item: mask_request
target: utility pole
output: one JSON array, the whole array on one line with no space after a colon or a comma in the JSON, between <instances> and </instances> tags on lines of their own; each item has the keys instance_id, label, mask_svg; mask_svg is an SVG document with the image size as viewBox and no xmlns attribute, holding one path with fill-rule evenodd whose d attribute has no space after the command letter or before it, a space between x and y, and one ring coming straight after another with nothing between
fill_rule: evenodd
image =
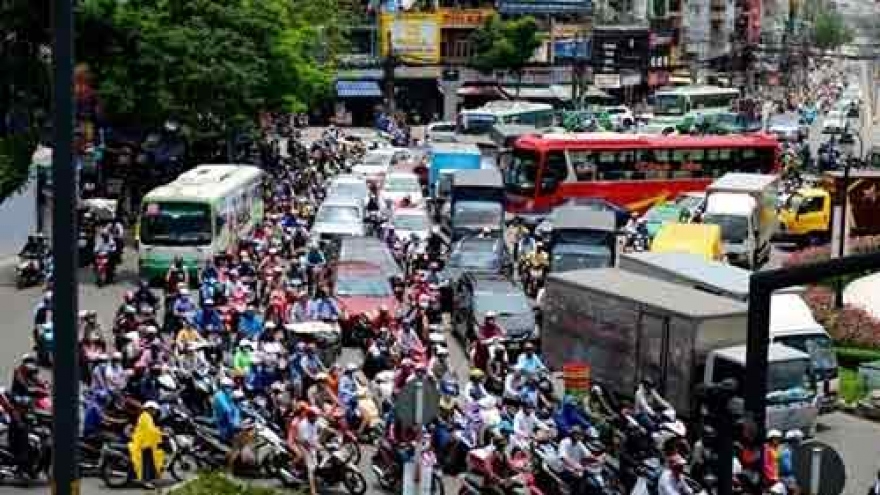
<instances>
[{"instance_id":1,"label":"utility pole","mask_svg":"<svg viewBox=\"0 0 880 495\"><path fill-rule=\"evenodd\" d=\"M73 163L73 128L74 114L73 91L73 0L55 0L53 13L54 43L52 60L54 65L53 158L52 170L54 197L52 229L54 246L53 251L55 273L52 315L56 342L53 367L54 393L53 451L52 492L56 495L78 495L80 490L77 457L77 437L79 433L79 372L77 358L77 335L76 318L78 310L77 249L71 248L77 244L77 172Z\"/></svg>"},{"instance_id":2,"label":"utility pole","mask_svg":"<svg viewBox=\"0 0 880 495\"><path fill-rule=\"evenodd\" d=\"M385 98L387 102L387 111L390 113L396 111L395 92L395 69L397 64L392 40L393 26L387 30L386 43L386 55L383 62L383 66L385 87Z\"/></svg>"}]
</instances>

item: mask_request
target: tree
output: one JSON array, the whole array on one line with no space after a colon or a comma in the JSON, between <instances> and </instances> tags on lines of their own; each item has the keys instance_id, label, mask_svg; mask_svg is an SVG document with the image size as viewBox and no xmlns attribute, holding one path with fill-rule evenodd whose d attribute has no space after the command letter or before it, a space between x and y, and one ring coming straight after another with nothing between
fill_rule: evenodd
<instances>
[{"instance_id":1,"label":"tree","mask_svg":"<svg viewBox=\"0 0 880 495\"><path fill-rule=\"evenodd\" d=\"M501 70L514 73L521 84L523 70L528 63L537 48L541 46L542 40L537 23L533 17L524 17L512 20L502 20L496 15L488 18L483 26L475 31L471 36L474 47L474 54L470 60L470 64L475 68L486 73Z\"/></svg>"},{"instance_id":2,"label":"tree","mask_svg":"<svg viewBox=\"0 0 880 495\"><path fill-rule=\"evenodd\" d=\"M823 10L816 14L813 25L813 36L816 47L823 51L827 51L834 50L845 44L851 42L853 38L852 32L849 28L840 14L835 11L827 10Z\"/></svg>"}]
</instances>

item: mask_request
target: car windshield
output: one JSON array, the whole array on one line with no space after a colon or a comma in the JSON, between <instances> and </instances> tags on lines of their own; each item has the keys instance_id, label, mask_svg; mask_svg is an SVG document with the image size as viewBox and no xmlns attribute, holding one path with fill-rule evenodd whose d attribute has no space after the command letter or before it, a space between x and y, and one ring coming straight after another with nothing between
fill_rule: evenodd
<instances>
[{"instance_id":1,"label":"car windshield","mask_svg":"<svg viewBox=\"0 0 880 495\"><path fill-rule=\"evenodd\" d=\"M713 214L704 216L704 223L717 225L721 228L722 238L725 242L736 243L743 243L748 236L748 219L744 216Z\"/></svg>"},{"instance_id":2,"label":"car windshield","mask_svg":"<svg viewBox=\"0 0 880 495\"><path fill-rule=\"evenodd\" d=\"M343 206L325 205L321 208L316 220L317 222L326 223L356 223L362 220L360 217L358 208L353 206Z\"/></svg>"},{"instance_id":3,"label":"car windshield","mask_svg":"<svg viewBox=\"0 0 880 495\"><path fill-rule=\"evenodd\" d=\"M527 298L521 293L511 292L481 291L477 290L474 294L474 309L479 313L485 314L490 311L495 311L500 317L525 314L531 311Z\"/></svg>"},{"instance_id":4,"label":"car windshield","mask_svg":"<svg viewBox=\"0 0 880 495\"><path fill-rule=\"evenodd\" d=\"M454 251L450 256L448 264L453 267L477 269L488 270L493 270L498 268L499 261L498 256L493 249L479 248L481 249L467 249Z\"/></svg>"},{"instance_id":5,"label":"car windshield","mask_svg":"<svg viewBox=\"0 0 880 495\"><path fill-rule=\"evenodd\" d=\"M514 189L520 191L528 191L534 189L537 178L538 168L538 156L536 152L524 150L515 150L512 155L512 160L505 174L505 184L508 189Z\"/></svg>"},{"instance_id":6,"label":"car windshield","mask_svg":"<svg viewBox=\"0 0 880 495\"><path fill-rule=\"evenodd\" d=\"M650 209L645 216L645 220L649 223L660 223L679 218L679 211L676 207L669 205L671 206L663 206Z\"/></svg>"},{"instance_id":7,"label":"car windshield","mask_svg":"<svg viewBox=\"0 0 880 495\"><path fill-rule=\"evenodd\" d=\"M141 217L140 230L140 241L145 245L188 246L203 245L210 244L212 239L211 210L209 205L201 203L172 202L164 203L146 203Z\"/></svg>"},{"instance_id":8,"label":"car windshield","mask_svg":"<svg viewBox=\"0 0 880 495\"><path fill-rule=\"evenodd\" d=\"M368 154L364 157L363 164L365 165L378 166L382 166L387 165L390 161L390 156L383 154Z\"/></svg>"},{"instance_id":9,"label":"car windshield","mask_svg":"<svg viewBox=\"0 0 880 495\"><path fill-rule=\"evenodd\" d=\"M419 214L405 214L403 215L395 215L393 219L393 224L396 230L413 231L427 231L431 225L427 215Z\"/></svg>"},{"instance_id":10,"label":"car windshield","mask_svg":"<svg viewBox=\"0 0 880 495\"><path fill-rule=\"evenodd\" d=\"M385 191L392 192L419 192L421 188L417 178L393 177L387 177L383 187Z\"/></svg>"},{"instance_id":11,"label":"car windshield","mask_svg":"<svg viewBox=\"0 0 880 495\"><path fill-rule=\"evenodd\" d=\"M768 391L772 392L785 391L797 388L805 388L808 384L808 374L809 361L805 359L794 359L785 361L774 361L769 363L768 370Z\"/></svg>"},{"instance_id":12,"label":"car windshield","mask_svg":"<svg viewBox=\"0 0 880 495\"><path fill-rule=\"evenodd\" d=\"M800 334L780 337L773 340L788 346L809 354L813 362L813 367L819 370L836 370L837 366L837 362L832 340L827 335L821 334Z\"/></svg>"},{"instance_id":13,"label":"car windshield","mask_svg":"<svg viewBox=\"0 0 880 495\"><path fill-rule=\"evenodd\" d=\"M798 212L805 198L801 195L796 193L789 196L786 202L786 209L794 212Z\"/></svg>"},{"instance_id":14,"label":"car windshield","mask_svg":"<svg viewBox=\"0 0 880 495\"><path fill-rule=\"evenodd\" d=\"M389 297L394 293L390 284L386 279L380 277L350 274L342 277L338 277L336 281L336 294L340 297Z\"/></svg>"},{"instance_id":15,"label":"car windshield","mask_svg":"<svg viewBox=\"0 0 880 495\"><path fill-rule=\"evenodd\" d=\"M458 226L494 226L500 224L504 213L502 206L498 203L493 202L471 201L460 201L455 204L453 215L453 222Z\"/></svg>"},{"instance_id":16,"label":"car windshield","mask_svg":"<svg viewBox=\"0 0 880 495\"><path fill-rule=\"evenodd\" d=\"M349 197L355 199L359 199L364 198L367 194L367 187L365 183L355 182L335 182L331 188L331 195Z\"/></svg>"},{"instance_id":17,"label":"car windshield","mask_svg":"<svg viewBox=\"0 0 880 495\"><path fill-rule=\"evenodd\" d=\"M685 105L684 98L679 95L656 95L653 109L654 115L671 115L673 116L684 115L685 111Z\"/></svg>"},{"instance_id":18,"label":"car windshield","mask_svg":"<svg viewBox=\"0 0 880 495\"><path fill-rule=\"evenodd\" d=\"M552 255L551 266L553 272L561 272L570 271L588 268L597 268L608 267L611 263L611 250L606 247L598 246L586 248L586 246L578 250L554 251Z\"/></svg>"}]
</instances>

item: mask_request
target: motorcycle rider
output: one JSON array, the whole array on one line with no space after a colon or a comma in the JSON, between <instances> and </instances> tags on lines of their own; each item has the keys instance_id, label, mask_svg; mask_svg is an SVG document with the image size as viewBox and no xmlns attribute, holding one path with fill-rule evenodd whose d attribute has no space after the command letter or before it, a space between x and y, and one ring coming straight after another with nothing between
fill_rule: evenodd
<instances>
[{"instance_id":1,"label":"motorcycle rider","mask_svg":"<svg viewBox=\"0 0 880 495\"><path fill-rule=\"evenodd\" d=\"M574 493L582 493L584 488L584 462L593 456L584 443L584 433L580 426L575 425L571 427L569 435L562 439L559 444L558 454L565 470L561 473L563 478L572 488Z\"/></svg>"},{"instance_id":2,"label":"motorcycle rider","mask_svg":"<svg viewBox=\"0 0 880 495\"><path fill-rule=\"evenodd\" d=\"M94 252L96 256L101 253L108 255L108 278L112 279L118 261L116 258L117 246L115 242L108 231L104 230L100 233L100 237L94 249Z\"/></svg>"},{"instance_id":3,"label":"motorcycle rider","mask_svg":"<svg viewBox=\"0 0 880 495\"><path fill-rule=\"evenodd\" d=\"M441 236L441 229L438 225L431 226L431 231L425 242L425 251L431 259L438 259L445 250L449 248L449 243Z\"/></svg>"},{"instance_id":4,"label":"motorcycle rider","mask_svg":"<svg viewBox=\"0 0 880 495\"><path fill-rule=\"evenodd\" d=\"M335 321L339 318L340 311L337 303L333 297L329 296L325 287L319 287L316 291L313 299L309 301L307 312L309 320L328 321Z\"/></svg>"},{"instance_id":5,"label":"motorcycle rider","mask_svg":"<svg viewBox=\"0 0 880 495\"><path fill-rule=\"evenodd\" d=\"M248 374L252 365L253 353L253 344L247 339L243 339L239 342L237 350L233 358L233 369L242 374Z\"/></svg>"},{"instance_id":6,"label":"motorcycle rider","mask_svg":"<svg viewBox=\"0 0 880 495\"><path fill-rule=\"evenodd\" d=\"M542 429L546 429L546 425L537 417L534 404L528 403L524 403L518 412L514 415L513 424L514 439L513 446L520 448L527 452L537 432Z\"/></svg>"},{"instance_id":7,"label":"motorcycle rider","mask_svg":"<svg viewBox=\"0 0 880 495\"><path fill-rule=\"evenodd\" d=\"M225 330L221 313L215 308L214 299L205 299L201 308L197 310L194 319L194 325L200 330L207 333L220 332Z\"/></svg>"},{"instance_id":8,"label":"motorcycle rider","mask_svg":"<svg viewBox=\"0 0 880 495\"><path fill-rule=\"evenodd\" d=\"M137 421L131 440L128 445L131 462L135 476L143 488L149 490L155 489L154 480L161 478L164 465L163 438L162 431L156 426L155 422L158 418L160 413L160 406L154 401L147 401L144 405Z\"/></svg>"},{"instance_id":9,"label":"motorcycle rider","mask_svg":"<svg viewBox=\"0 0 880 495\"><path fill-rule=\"evenodd\" d=\"M202 343L204 339L194 326L185 324L176 335L175 340L175 347L178 352L181 352L188 348L193 344Z\"/></svg>"},{"instance_id":10,"label":"motorcycle rider","mask_svg":"<svg viewBox=\"0 0 880 495\"><path fill-rule=\"evenodd\" d=\"M519 355L515 367L519 370L531 374L536 374L547 371L547 369L540 357L535 352L535 345L531 342L526 342L524 346L524 352Z\"/></svg>"},{"instance_id":11,"label":"motorcycle rider","mask_svg":"<svg viewBox=\"0 0 880 495\"><path fill-rule=\"evenodd\" d=\"M676 454L667 460L667 464L661 473L657 487L657 491L658 495L693 495L693 491L683 477L683 473L686 461L680 454Z\"/></svg>"},{"instance_id":12,"label":"motorcycle rider","mask_svg":"<svg viewBox=\"0 0 880 495\"><path fill-rule=\"evenodd\" d=\"M178 290L178 294L174 301L172 308L172 312L174 317L171 322L170 333L174 333L183 326L189 325L192 321L198 309L196 304L192 298L188 287L182 287Z\"/></svg>"},{"instance_id":13,"label":"motorcycle rider","mask_svg":"<svg viewBox=\"0 0 880 495\"><path fill-rule=\"evenodd\" d=\"M147 305L154 308L158 306L159 302L159 298L153 293L147 280L141 280L136 291L134 293L134 301L138 306Z\"/></svg>"},{"instance_id":14,"label":"motorcycle rider","mask_svg":"<svg viewBox=\"0 0 880 495\"><path fill-rule=\"evenodd\" d=\"M235 389L235 385L232 379L228 377L223 377L220 382L220 385L212 400L212 405L214 417L214 422L222 440L228 445L235 444L239 448L233 448L227 456L228 467L232 467L237 459L240 449L239 441L236 439L240 435L241 421L241 412L239 406L233 398L233 393Z\"/></svg>"},{"instance_id":15,"label":"motorcycle rider","mask_svg":"<svg viewBox=\"0 0 880 495\"><path fill-rule=\"evenodd\" d=\"M497 338L504 338L505 334L504 330L496 323L496 313L493 311L489 311L485 314L483 323L479 328L477 341L475 344L473 362L474 366L484 371L487 371L489 356L489 340Z\"/></svg>"},{"instance_id":16,"label":"motorcycle rider","mask_svg":"<svg viewBox=\"0 0 880 495\"><path fill-rule=\"evenodd\" d=\"M36 357L31 354L27 354L22 357L19 366L14 369L10 392L14 400L24 399L28 401L32 401L41 394L47 393L48 389L48 385L39 376L39 368L37 362Z\"/></svg>"},{"instance_id":17,"label":"motorcycle rider","mask_svg":"<svg viewBox=\"0 0 880 495\"><path fill-rule=\"evenodd\" d=\"M479 400L490 395L486 389L484 384L485 374L480 368L471 368L469 375L469 380L464 389L464 396L466 403L476 404Z\"/></svg>"},{"instance_id":18,"label":"motorcycle rider","mask_svg":"<svg viewBox=\"0 0 880 495\"><path fill-rule=\"evenodd\" d=\"M338 385L338 402L342 405L346 412L346 418L349 424L356 424L358 409L357 395L360 385L356 375L360 369L355 363L348 363L345 368L343 375L340 377Z\"/></svg>"},{"instance_id":19,"label":"motorcycle rider","mask_svg":"<svg viewBox=\"0 0 880 495\"><path fill-rule=\"evenodd\" d=\"M314 471L317 465L317 454L320 443L319 429L317 420L321 410L313 406L307 408L305 418L299 421L296 426L296 439L293 443L296 451L299 462L305 461L306 468L309 481L310 491L310 495L316 495L317 492Z\"/></svg>"},{"instance_id":20,"label":"motorcycle rider","mask_svg":"<svg viewBox=\"0 0 880 495\"><path fill-rule=\"evenodd\" d=\"M320 374L327 371L317 352L317 347L315 343L310 343L306 345L304 353L299 361L299 367L302 372L303 383L302 384L304 391L308 391L313 384L317 382Z\"/></svg>"},{"instance_id":21,"label":"motorcycle rider","mask_svg":"<svg viewBox=\"0 0 880 495\"><path fill-rule=\"evenodd\" d=\"M645 377L637 387L634 398L634 411L635 417L640 424L651 432L656 430L654 419L659 413L667 409L672 409L672 407L659 393L656 389L654 382L651 378Z\"/></svg>"},{"instance_id":22,"label":"motorcycle rider","mask_svg":"<svg viewBox=\"0 0 880 495\"><path fill-rule=\"evenodd\" d=\"M166 274L165 280L166 284L166 290L170 291L170 290L178 288L183 283L185 287L189 285L189 274L184 264L182 256L176 255Z\"/></svg>"},{"instance_id":23,"label":"motorcycle rider","mask_svg":"<svg viewBox=\"0 0 880 495\"><path fill-rule=\"evenodd\" d=\"M316 377L316 382L308 389L307 394L309 403L317 407L322 410L326 407L332 408L339 407L340 403L329 382L329 374L325 372L319 372Z\"/></svg>"},{"instance_id":24,"label":"motorcycle rider","mask_svg":"<svg viewBox=\"0 0 880 495\"><path fill-rule=\"evenodd\" d=\"M264 327L264 323L262 317L257 312L257 307L253 304L249 304L246 309L246 310L240 317L238 323L238 333L243 339L247 339L251 341L259 341L263 333Z\"/></svg>"}]
</instances>

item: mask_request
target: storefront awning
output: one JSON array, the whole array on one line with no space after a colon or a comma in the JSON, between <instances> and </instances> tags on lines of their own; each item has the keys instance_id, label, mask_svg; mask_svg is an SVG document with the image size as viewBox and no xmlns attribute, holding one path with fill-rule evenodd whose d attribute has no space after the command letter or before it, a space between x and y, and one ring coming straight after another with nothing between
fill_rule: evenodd
<instances>
[{"instance_id":1,"label":"storefront awning","mask_svg":"<svg viewBox=\"0 0 880 495\"><path fill-rule=\"evenodd\" d=\"M375 81L336 81L337 96L343 98L382 98L382 93L379 84Z\"/></svg>"}]
</instances>

